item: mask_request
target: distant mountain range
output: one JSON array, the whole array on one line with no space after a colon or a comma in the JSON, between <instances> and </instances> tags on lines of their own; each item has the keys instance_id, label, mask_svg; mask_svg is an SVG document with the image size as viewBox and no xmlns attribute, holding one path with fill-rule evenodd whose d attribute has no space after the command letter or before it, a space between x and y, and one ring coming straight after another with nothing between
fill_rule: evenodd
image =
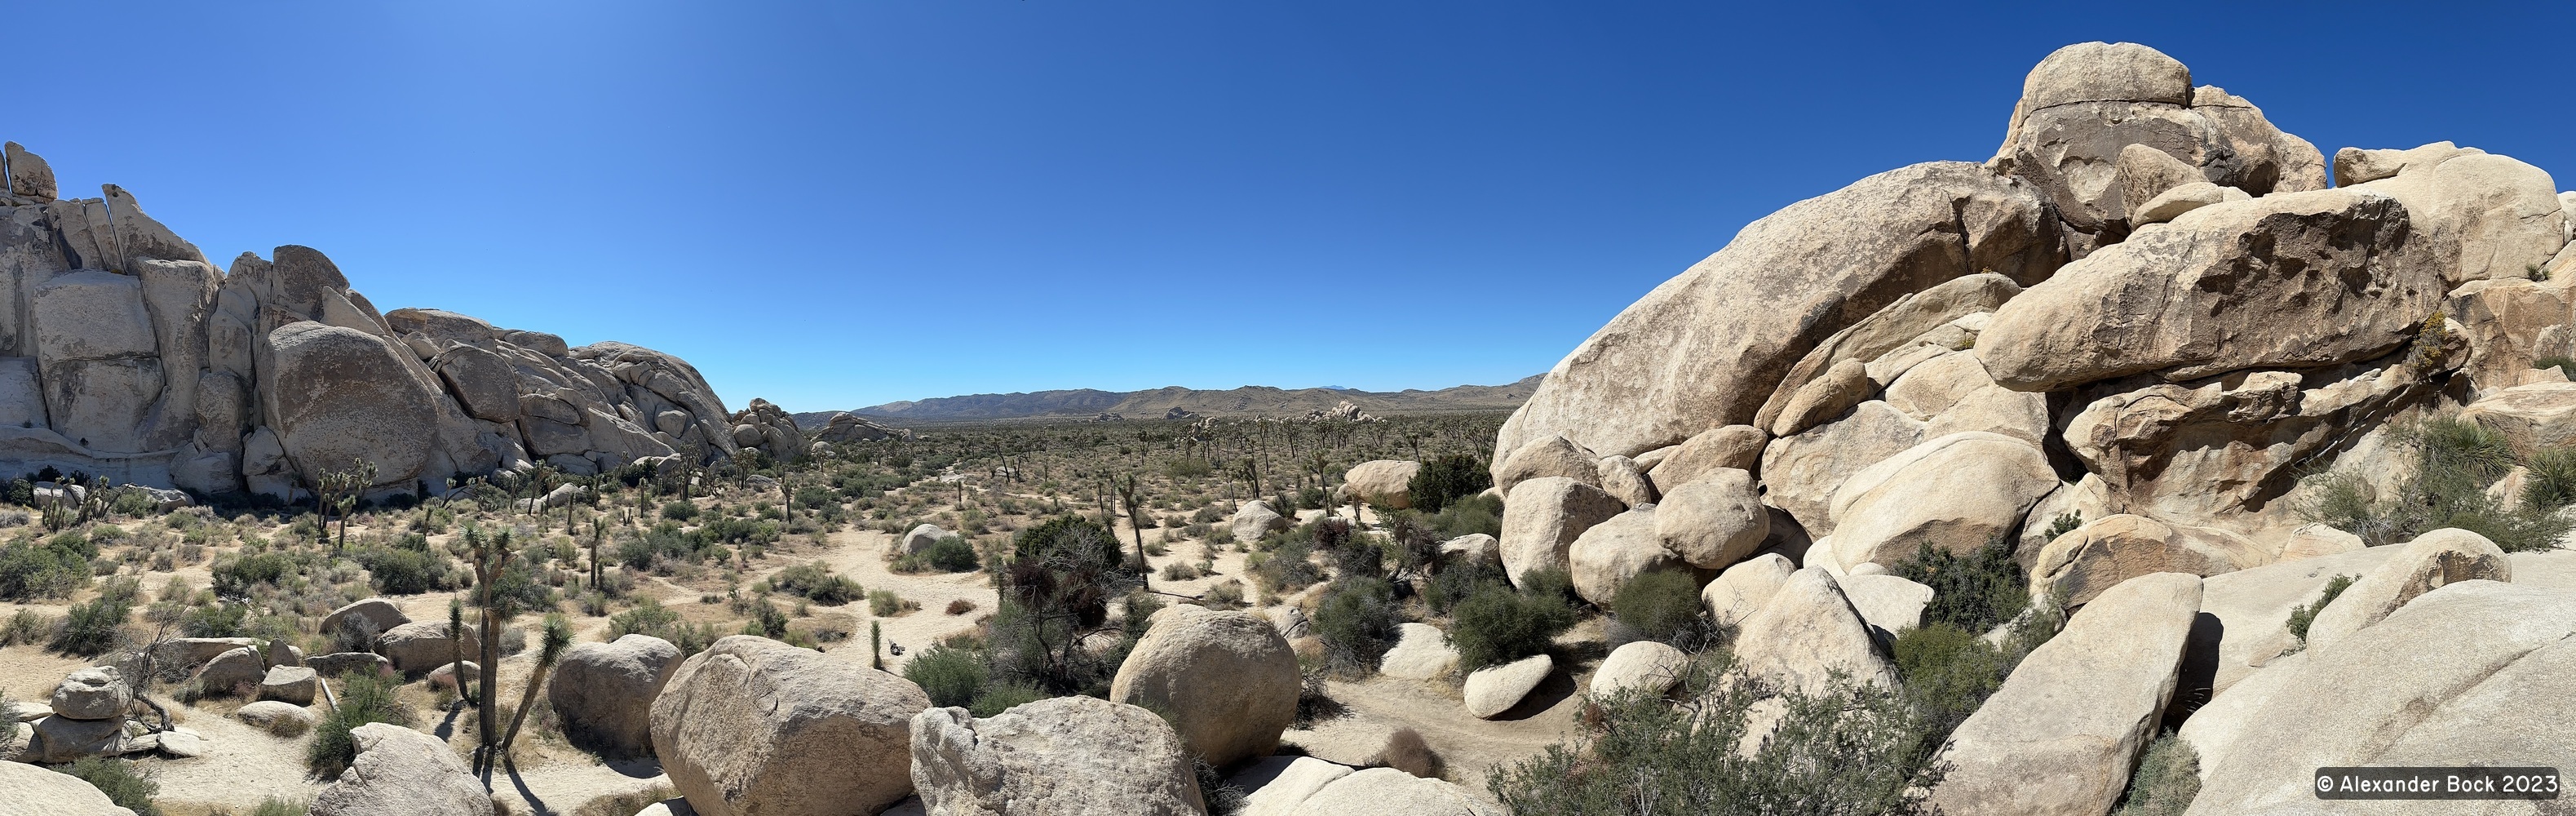
<instances>
[{"instance_id":1,"label":"distant mountain range","mask_svg":"<svg viewBox=\"0 0 2576 816\"><path fill-rule=\"evenodd\" d=\"M1433 391L1373 392L1331 387L1295 389L1253 386L1224 390L1199 390L1175 386L1143 391L1115 392L1087 389L958 396L888 403L848 412L891 424L1046 418L1086 419L1112 413L1131 420L1162 419L1174 409L1211 416L1262 416L1301 415L1311 410L1331 409L1345 400L1372 414L1384 414L1517 409L1535 389L1543 375L1536 375L1499 387L1467 385ZM834 412L807 412L792 415L800 428L821 428Z\"/></svg>"}]
</instances>

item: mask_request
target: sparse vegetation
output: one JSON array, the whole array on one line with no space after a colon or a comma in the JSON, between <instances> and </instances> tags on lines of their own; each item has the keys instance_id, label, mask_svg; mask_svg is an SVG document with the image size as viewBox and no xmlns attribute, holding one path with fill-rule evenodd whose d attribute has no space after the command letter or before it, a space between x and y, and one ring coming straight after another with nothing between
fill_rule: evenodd
<instances>
[{"instance_id":1,"label":"sparse vegetation","mask_svg":"<svg viewBox=\"0 0 2576 816\"><path fill-rule=\"evenodd\" d=\"M307 762L313 771L324 778L336 778L355 757L356 751L350 732L361 725L380 722L406 727L413 725L414 713L396 698L396 683L368 674L348 675L338 695L338 706L325 713L316 727L307 752Z\"/></svg>"},{"instance_id":2,"label":"sparse vegetation","mask_svg":"<svg viewBox=\"0 0 2576 816\"><path fill-rule=\"evenodd\" d=\"M2316 617L2357 580L2357 576L2340 574L2330 577L2315 601L2294 607L2285 624L2288 633L2302 646L2306 643L2308 632Z\"/></svg>"},{"instance_id":3,"label":"sparse vegetation","mask_svg":"<svg viewBox=\"0 0 2576 816\"><path fill-rule=\"evenodd\" d=\"M1507 663L1544 652L1557 636L1573 626L1578 616L1571 602L1570 578L1562 570L1536 570L1525 574L1522 588L1515 590L1507 585L1485 584L1451 610L1452 626L1447 634L1449 644L1460 653L1462 672Z\"/></svg>"},{"instance_id":4,"label":"sparse vegetation","mask_svg":"<svg viewBox=\"0 0 2576 816\"><path fill-rule=\"evenodd\" d=\"M2191 745L2168 732L2152 742L2142 756L2126 792L2114 812L2114 816L2181 816L2196 797L2200 787L2197 755Z\"/></svg>"},{"instance_id":5,"label":"sparse vegetation","mask_svg":"<svg viewBox=\"0 0 2576 816\"><path fill-rule=\"evenodd\" d=\"M154 800L159 792L159 785L129 761L115 758L87 757L76 761L61 771L88 783L106 795L113 804L133 811L138 816L158 816L161 812Z\"/></svg>"},{"instance_id":6,"label":"sparse vegetation","mask_svg":"<svg viewBox=\"0 0 2576 816\"><path fill-rule=\"evenodd\" d=\"M2564 502L2572 475L2567 452L2543 451L2534 454L2532 476L2521 497L2498 498L2486 490L2520 463L2502 434L2475 422L2452 417L2437 417L2397 426L2396 439L2411 448L2414 468L2384 497L2358 474L2338 472L2311 477L2312 493L2299 509L2304 518L2356 533L2371 547L2406 541L2433 529L2456 528L2483 535L2507 553L2554 548L2575 524L2554 511Z\"/></svg>"},{"instance_id":7,"label":"sparse vegetation","mask_svg":"<svg viewBox=\"0 0 2576 816\"><path fill-rule=\"evenodd\" d=\"M1327 662L1336 670L1349 675L1363 675L1374 672L1382 655L1396 643L1401 622L1393 588L1385 579L1376 576L1340 579L1328 587L1312 618L1313 632L1323 644Z\"/></svg>"}]
</instances>

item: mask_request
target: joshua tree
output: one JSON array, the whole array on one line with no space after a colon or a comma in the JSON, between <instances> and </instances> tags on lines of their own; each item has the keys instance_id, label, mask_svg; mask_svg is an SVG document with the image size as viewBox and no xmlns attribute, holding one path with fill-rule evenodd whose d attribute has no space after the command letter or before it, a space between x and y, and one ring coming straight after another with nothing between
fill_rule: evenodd
<instances>
[{"instance_id":1,"label":"joshua tree","mask_svg":"<svg viewBox=\"0 0 2576 816\"><path fill-rule=\"evenodd\" d=\"M542 641L537 661L525 685L521 704L514 713L509 727L499 744L497 755L506 757L529 711L533 708L538 691L545 681L547 674L573 639L572 629L561 613L550 613L545 617L542 629Z\"/></svg>"},{"instance_id":2,"label":"joshua tree","mask_svg":"<svg viewBox=\"0 0 2576 816\"><path fill-rule=\"evenodd\" d=\"M1140 569L1150 574L1142 533L1143 509L1139 500L1139 488L1137 479L1133 473L1124 475L1123 480L1114 479L1110 482L1130 520L1136 547L1135 556Z\"/></svg>"},{"instance_id":3,"label":"joshua tree","mask_svg":"<svg viewBox=\"0 0 2576 816\"><path fill-rule=\"evenodd\" d=\"M499 656L501 624L515 615L516 599L496 587L513 556L510 547L511 533L507 529L487 536L479 528L468 526L462 537L462 543L455 554L467 561L474 575L477 606L481 610L479 651L480 667L477 671L478 747L476 762L477 773L488 772L495 756L492 750L498 739L494 717L493 679Z\"/></svg>"},{"instance_id":4,"label":"joshua tree","mask_svg":"<svg viewBox=\"0 0 2576 816\"><path fill-rule=\"evenodd\" d=\"M608 527L607 519L603 516L592 518L591 539L589 549L590 586L595 591L600 591L604 575L599 555L599 549L605 538Z\"/></svg>"},{"instance_id":5,"label":"joshua tree","mask_svg":"<svg viewBox=\"0 0 2576 816\"><path fill-rule=\"evenodd\" d=\"M456 678L460 697L470 699L471 695L464 682L462 634L464 630L462 597L451 596L449 608L449 621L447 635L451 642L452 660L450 670L452 677Z\"/></svg>"},{"instance_id":6,"label":"joshua tree","mask_svg":"<svg viewBox=\"0 0 2576 816\"><path fill-rule=\"evenodd\" d=\"M373 462L353 458L348 469L327 471L319 476L314 483L318 509L322 512L326 526L336 515L339 521L339 529L335 549L345 545L348 517L354 509L361 492L374 484L379 469Z\"/></svg>"}]
</instances>

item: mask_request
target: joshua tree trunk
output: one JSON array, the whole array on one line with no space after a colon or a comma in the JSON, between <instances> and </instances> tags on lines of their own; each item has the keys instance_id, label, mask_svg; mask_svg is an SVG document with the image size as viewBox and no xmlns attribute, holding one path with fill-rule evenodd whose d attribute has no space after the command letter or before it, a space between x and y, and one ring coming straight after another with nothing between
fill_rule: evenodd
<instances>
[{"instance_id":1,"label":"joshua tree trunk","mask_svg":"<svg viewBox=\"0 0 2576 816\"><path fill-rule=\"evenodd\" d=\"M514 713L508 730L501 740L496 755L507 756L550 670L573 639L569 624L556 614L549 614L544 625L543 641L540 654L525 687L521 704Z\"/></svg>"}]
</instances>

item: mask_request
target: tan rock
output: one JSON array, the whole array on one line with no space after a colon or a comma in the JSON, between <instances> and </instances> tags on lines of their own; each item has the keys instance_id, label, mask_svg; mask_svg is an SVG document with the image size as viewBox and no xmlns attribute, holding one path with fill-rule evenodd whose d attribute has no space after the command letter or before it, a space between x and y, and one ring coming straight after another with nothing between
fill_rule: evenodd
<instances>
[{"instance_id":1,"label":"tan rock","mask_svg":"<svg viewBox=\"0 0 2576 816\"><path fill-rule=\"evenodd\" d=\"M1606 607L1629 582L1650 571L1688 571L1689 565L1680 555L1667 548L1658 534L1659 508L1650 506L1624 512L1584 530L1568 548L1569 571L1576 594L1598 606Z\"/></svg>"},{"instance_id":2,"label":"tan rock","mask_svg":"<svg viewBox=\"0 0 2576 816\"><path fill-rule=\"evenodd\" d=\"M0 802L8 802L25 813L49 816L136 816L132 810L115 805L106 794L78 777L26 763L0 761ZM15 143L9 143L11 154L18 152Z\"/></svg>"},{"instance_id":3,"label":"tan rock","mask_svg":"<svg viewBox=\"0 0 2576 816\"><path fill-rule=\"evenodd\" d=\"M1607 697L1633 690L1652 695L1663 694L1679 683L1691 662L1689 655L1674 647L1656 641L1634 641L1614 649L1596 669L1589 686L1590 693L1597 697Z\"/></svg>"},{"instance_id":4,"label":"tan rock","mask_svg":"<svg viewBox=\"0 0 2576 816\"><path fill-rule=\"evenodd\" d=\"M386 723L368 723L351 730L350 736L357 749L356 758L337 780L322 789L311 802L310 813L314 816L374 816L378 814L400 814L404 816L491 816L495 811L490 794L474 779L464 761L436 737Z\"/></svg>"},{"instance_id":5,"label":"tan rock","mask_svg":"<svg viewBox=\"0 0 2576 816\"><path fill-rule=\"evenodd\" d=\"M629 633L610 643L578 643L564 651L548 685L548 700L561 721L565 736L575 745L610 757L650 755L651 751L651 706L683 658L678 647L653 636Z\"/></svg>"},{"instance_id":6,"label":"tan rock","mask_svg":"<svg viewBox=\"0 0 2576 816\"><path fill-rule=\"evenodd\" d=\"M1795 571L1760 609L1741 621L1735 647L1739 667L1748 675L1787 691L1813 695L1828 692L1837 674L1848 681L1892 689L1900 687L1896 667L1832 575L1812 567Z\"/></svg>"},{"instance_id":7,"label":"tan rock","mask_svg":"<svg viewBox=\"0 0 2576 816\"><path fill-rule=\"evenodd\" d=\"M131 686L112 665L75 670L69 674L53 689L48 705L55 716L79 720L109 720L123 717L133 701L134 693Z\"/></svg>"},{"instance_id":8,"label":"tan rock","mask_svg":"<svg viewBox=\"0 0 2576 816\"><path fill-rule=\"evenodd\" d=\"M235 711L233 717L262 730L276 731L282 728L290 728L298 734L316 724L318 718L308 707L273 700L248 703ZM288 722L297 723L301 726L284 726Z\"/></svg>"},{"instance_id":9,"label":"tan rock","mask_svg":"<svg viewBox=\"0 0 2576 816\"><path fill-rule=\"evenodd\" d=\"M2216 668L2212 673L2213 703L2235 693L2230 688L2270 665L2298 644L2288 633L2286 624L2294 608L2315 602L2325 585L2338 574L2357 578L2373 570L2399 551L2399 547L2377 547L2294 561L2285 561L2204 579L2203 612L2218 618L2220 629Z\"/></svg>"},{"instance_id":10,"label":"tan rock","mask_svg":"<svg viewBox=\"0 0 2576 816\"><path fill-rule=\"evenodd\" d=\"M1562 433L1601 455L1631 455L1682 441L1709 428L1750 423L1790 369L1820 341L1904 296L1952 279L1991 270L2020 282L2042 279L2058 264L2058 245L2041 196L1973 164L1932 162L1875 175L1836 192L1793 205L1749 225L1726 247L1633 304L1558 363L1498 435L1496 449L1516 451L1531 441Z\"/></svg>"},{"instance_id":11,"label":"tan rock","mask_svg":"<svg viewBox=\"0 0 2576 816\"><path fill-rule=\"evenodd\" d=\"M1541 653L1506 664L1479 669L1469 674L1464 683L1463 695L1467 714L1481 719L1492 719L1515 707L1544 681L1554 668L1552 657Z\"/></svg>"},{"instance_id":12,"label":"tan rock","mask_svg":"<svg viewBox=\"0 0 2576 816\"><path fill-rule=\"evenodd\" d=\"M1758 476L1765 489L1765 503L1789 513L1808 534L1820 536L1833 534L1837 524L1830 510L1834 495L1847 478L1876 463L1898 455L1925 441L1925 424L1878 400L1860 404L1850 416L1791 437L1772 440L1764 451Z\"/></svg>"},{"instance_id":13,"label":"tan rock","mask_svg":"<svg viewBox=\"0 0 2576 816\"><path fill-rule=\"evenodd\" d=\"M1991 433L1969 432L1933 439L1852 475L1836 490L1831 507L1836 526L1834 550L1845 569L1866 562L1893 564L1912 558L1921 543L1956 553L1970 552L2017 529L2028 509L2059 483L2039 450L2022 441Z\"/></svg>"},{"instance_id":14,"label":"tan rock","mask_svg":"<svg viewBox=\"0 0 2576 816\"><path fill-rule=\"evenodd\" d=\"M2395 197L2412 213L2450 287L2476 280L2529 277L2549 262L2567 242L2565 219L2552 178L2543 170L2518 160L2477 150L2454 148L2447 141L2406 151L2395 175L2346 187Z\"/></svg>"},{"instance_id":15,"label":"tan rock","mask_svg":"<svg viewBox=\"0 0 2576 816\"><path fill-rule=\"evenodd\" d=\"M2167 222L2199 208L2249 198L2242 190L2198 181L2173 187L2149 199L2131 214L2132 225L2138 227Z\"/></svg>"},{"instance_id":16,"label":"tan rock","mask_svg":"<svg viewBox=\"0 0 2576 816\"><path fill-rule=\"evenodd\" d=\"M2063 631L2030 653L1986 702L1956 729L1940 757L1952 770L1932 791L1931 801L1945 812L1989 814L2107 813L2125 788L2138 755L2154 736L2175 688L2185 646L2200 604L2201 582L2197 576L2162 573L2132 579L2110 589L2071 618Z\"/></svg>"},{"instance_id":17,"label":"tan rock","mask_svg":"<svg viewBox=\"0 0 2576 816\"><path fill-rule=\"evenodd\" d=\"M1117 812L1139 816L1197 816L1206 810L1182 739L1147 709L1083 696L1049 698L1018 706L990 718L974 719L963 708L936 708L923 711L911 720L911 786L918 788L926 812L940 816L1074 816L1099 812L1113 802Z\"/></svg>"},{"instance_id":18,"label":"tan rock","mask_svg":"<svg viewBox=\"0 0 2576 816\"><path fill-rule=\"evenodd\" d=\"M1441 545L1442 558L1452 564L1462 564L1482 561L1499 565L1501 561L1499 540L1493 536L1480 533L1473 533L1447 540Z\"/></svg>"},{"instance_id":19,"label":"tan rock","mask_svg":"<svg viewBox=\"0 0 2576 816\"><path fill-rule=\"evenodd\" d=\"M1506 495L1521 482L1536 478L1561 477L1597 487L1600 485L1597 463L1600 457L1587 448L1561 434L1553 434L1510 449L1510 454L1498 463L1493 473L1495 487Z\"/></svg>"},{"instance_id":20,"label":"tan rock","mask_svg":"<svg viewBox=\"0 0 2576 816\"><path fill-rule=\"evenodd\" d=\"M1344 490L1346 494L1360 497L1373 506L1391 509L1403 509L1411 507L1410 482L1422 467L1420 462L1401 460L1374 460L1354 466L1346 474Z\"/></svg>"},{"instance_id":21,"label":"tan rock","mask_svg":"<svg viewBox=\"0 0 2576 816\"><path fill-rule=\"evenodd\" d=\"M1721 569L1753 555L1762 545L1771 532L1770 511L1762 505L1750 474L1739 469L1713 469L1697 480L1676 487L1666 495L1653 514L1656 536L1663 546L1689 565L1705 569Z\"/></svg>"},{"instance_id":22,"label":"tan rock","mask_svg":"<svg viewBox=\"0 0 2576 816\"><path fill-rule=\"evenodd\" d=\"M2263 565L2271 560L2256 544L2242 536L2221 529L2168 524L2136 515L2118 514L2096 519L2052 541L2038 558L2030 578L2035 597L2060 592L2068 605L2086 604L2110 588L2140 576L2158 573L2180 573L2207 577Z\"/></svg>"},{"instance_id":23,"label":"tan rock","mask_svg":"<svg viewBox=\"0 0 2576 816\"><path fill-rule=\"evenodd\" d=\"M1273 510L1263 501L1250 501L1242 504L1230 520L1229 525L1237 541L1248 543L1258 542L1268 532L1285 530L1293 526L1290 521Z\"/></svg>"},{"instance_id":24,"label":"tan rock","mask_svg":"<svg viewBox=\"0 0 2576 816\"><path fill-rule=\"evenodd\" d=\"M2479 393L2491 395L2500 390L2539 381L2565 381L2565 373L2558 369L2533 369L2534 364L2544 358L2576 356L2566 327L2576 320L2576 296L2565 281L2552 278L2548 283L2517 278L2476 280L2452 290L2446 310L2468 330L2470 357L2465 367Z\"/></svg>"},{"instance_id":25,"label":"tan rock","mask_svg":"<svg viewBox=\"0 0 2576 816\"><path fill-rule=\"evenodd\" d=\"M1277 756L1259 760L1230 778L1228 783L1246 792L1245 806L1237 816L1289 816L1296 806L1332 782L1352 773L1355 768L1312 757Z\"/></svg>"},{"instance_id":26,"label":"tan rock","mask_svg":"<svg viewBox=\"0 0 2576 816\"><path fill-rule=\"evenodd\" d=\"M1399 639L1381 658L1380 673L1392 677L1417 680L1430 680L1448 676L1457 670L1460 654L1446 642L1446 635L1439 629L1428 624L1408 622L1399 625Z\"/></svg>"},{"instance_id":27,"label":"tan rock","mask_svg":"<svg viewBox=\"0 0 2576 816\"><path fill-rule=\"evenodd\" d=\"M2366 360L2403 345L2448 290L2425 242L2413 240L2409 209L2383 194L2341 189L2278 195L2206 207L2087 257L2001 307L1979 338L1976 353L1996 382L2018 390L2047 391L2148 371L2178 381L2256 367L2310 367ZM2300 270L2296 273L2241 277L2248 268Z\"/></svg>"},{"instance_id":28,"label":"tan rock","mask_svg":"<svg viewBox=\"0 0 2576 816\"><path fill-rule=\"evenodd\" d=\"M1653 465L1647 474L1659 491L1667 491L1700 478L1710 471L1723 468L1752 471L1758 468L1768 435L1760 429L1745 425L1729 425L1698 433L1671 449L1671 453Z\"/></svg>"},{"instance_id":29,"label":"tan rock","mask_svg":"<svg viewBox=\"0 0 2576 816\"><path fill-rule=\"evenodd\" d=\"M313 669L297 666L280 665L269 668L260 683L258 691L259 699L279 701L301 706L311 705L319 694L319 676Z\"/></svg>"},{"instance_id":30,"label":"tan rock","mask_svg":"<svg viewBox=\"0 0 2576 816\"><path fill-rule=\"evenodd\" d=\"M1797 569L1789 559L1777 553L1766 553L1729 567L1702 589L1702 599L1712 616L1721 623L1738 623L1763 608Z\"/></svg>"},{"instance_id":31,"label":"tan rock","mask_svg":"<svg viewBox=\"0 0 2576 816\"><path fill-rule=\"evenodd\" d=\"M1656 489L1633 460L1624 456L1609 456L1600 460L1597 464L1600 488L1630 507L1657 503L1658 495Z\"/></svg>"},{"instance_id":32,"label":"tan rock","mask_svg":"<svg viewBox=\"0 0 2576 816\"><path fill-rule=\"evenodd\" d=\"M916 751L907 750L916 735L913 717L928 707L929 700L917 686L896 676L761 637L732 635L682 662L651 705L651 740L666 775L697 812L711 816L833 814L880 809L912 793Z\"/></svg>"},{"instance_id":33,"label":"tan rock","mask_svg":"<svg viewBox=\"0 0 2576 816\"><path fill-rule=\"evenodd\" d=\"M1774 436L1789 436L1839 416L1870 396L1878 386L1868 377L1864 360L1844 359L1835 363L1816 379L1801 386L1785 405L1770 430Z\"/></svg>"},{"instance_id":34,"label":"tan rock","mask_svg":"<svg viewBox=\"0 0 2576 816\"><path fill-rule=\"evenodd\" d=\"M8 171L8 191L13 195L48 202L54 201L58 193L56 180L48 162L14 142L7 142L5 148Z\"/></svg>"},{"instance_id":35,"label":"tan rock","mask_svg":"<svg viewBox=\"0 0 2576 816\"><path fill-rule=\"evenodd\" d=\"M1294 816L1335 816L1360 813L1405 814L1409 816L1505 816L1502 810L1481 800L1465 788L1445 780L1420 778L1392 768L1373 768L1355 772L1334 780L1304 800L1290 813Z\"/></svg>"},{"instance_id":36,"label":"tan rock","mask_svg":"<svg viewBox=\"0 0 2576 816\"><path fill-rule=\"evenodd\" d=\"M1593 486L1563 477L1542 477L1523 481L1514 487L1506 500L1500 542L1503 565L1516 586L1530 570L1557 569L1570 571L1569 550L1574 540L1589 528L1624 511L1626 507L1615 498Z\"/></svg>"},{"instance_id":37,"label":"tan rock","mask_svg":"<svg viewBox=\"0 0 2576 816\"><path fill-rule=\"evenodd\" d=\"M1924 610L1934 597L1934 591L1929 587L1911 580L1882 572L1855 572L1836 579L1847 598L1866 623L1890 637L1919 625ZM1884 569L1873 563L1863 567Z\"/></svg>"},{"instance_id":38,"label":"tan rock","mask_svg":"<svg viewBox=\"0 0 2576 816\"><path fill-rule=\"evenodd\" d=\"M1119 667L1110 690L1111 701L1143 706L1164 714L1191 753L1220 768L1274 752L1281 733L1295 721L1302 684L1298 660L1284 636L1261 617L1241 612L1196 611L1183 605L1158 618Z\"/></svg>"},{"instance_id":39,"label":"tan rock","mask_svg":"<svg viewBox=\"0 0 2576 816\"><path fill-rule=\"evenodd\" d=\"M2299 526L2284 538L2282 550L2275 561L2286 562L2337 554L2362 549L2365 543L2357 535L2321 524L2311 524Z\"/></svg>"},{"instance_id":40,"label":"tan rock","mask_svg":"<svg viewBox=\"0 0 2576 816\"><path fill-rule=\"evenodd\" d=\"M1846 361L1859 361L1874 387L1885 387L1902 370L1885 359L1907 355L1907 349L1926 343L1926 337L1969 315L1993 310L2023 290L2013 279L1990 271L1949 280L1902 297L1819 343L1793 366L1757 415L1755 425L1766 428L1777 422L1796 395Z\"/></svg>"},{"instance_id":41,"label":"tan rock","mask_svg":"<svg viewBox=\"0 0 2576 816\"><path fill-rule=\"evenodd\" d=\"M2323 647L2380 621L2423 594L2449 584L2475 580L2511 582L2513 567L2501 549L2481 535L2463 530L2445 528L2428 532L2407 543L2397 554L2356 581L2316 616L2308 630L2307 641L2311 648Z\"/></svg>"},{"instance_id":42,"label":"tan rock","mask_svg":"<svg viewBox=\"0 0 2576 816\"><path fill-rule=\"evenodd\" d=\"M395 670L412 675L427 673L441 665L457 660L460 653L468 657L478 655L480 646L480 634L471 624L453 638L449 637L447 621L416 621L385 630L378 640L377 652L391 660Z\"/></svg>"},{"instance_id":43,"label":"tan rock","mask_svg":"<svg viewBox=\"0 0 2576 816\"><path fill-rule=\"evenodd\" d=\"M2527 457L2540 449L2576 445L2576 383L2543 383L2509 388L2473 403L2461 412L2460 419L2476 422L2499 433L2518 456Z\"/></svg>"},{"instance_id":44,"label":"tan rock","mask_svg":"<svg viewBox=\"0 0 2576 816\"><path fill-rule=\"evenodd\" d=\"M2152 222L2170 220L2170 214L2164 218L2155 218L2147 206L2167 192L2194 184L2210 185L2198 168L2160 149L2143 144L2130 144L2120 149L2115 163L2125 213L2133 228Z\"/></svg>"},{"instance_id":45,"label":"tan rock","mask_svg":"<svg viewBox=\"0 0 2576 816\"><path fill-rule=\"evenodd\" d=\"M323 634L333 634L361 619L366 622L364 630L370 637L379 636L412 621L391 602L382 598L366 598L336 609L321 620L317 628Z\"/></svg>"}]
</instances>

